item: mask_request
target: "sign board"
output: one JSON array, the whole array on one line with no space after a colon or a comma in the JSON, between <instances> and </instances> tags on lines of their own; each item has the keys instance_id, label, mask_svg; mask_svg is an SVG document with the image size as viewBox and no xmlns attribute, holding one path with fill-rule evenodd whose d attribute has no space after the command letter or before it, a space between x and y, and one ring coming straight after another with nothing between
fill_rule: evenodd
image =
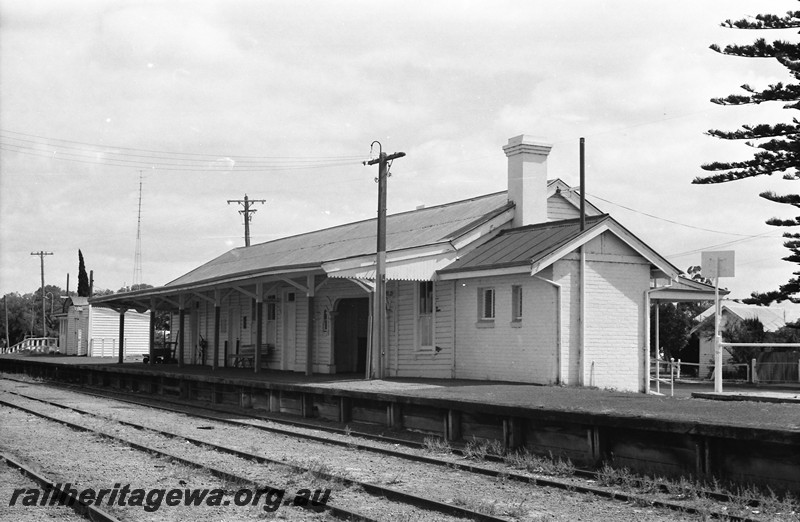
<instances>
[{"instance_id":1,"label":"sign board","mask_svg":"<svg viewBox=\"0 0 800 522\"><path fill-rule=\"evenodd\" d=\"M735 251L707 251L701 253L701 269L703 277L711 279L718 277L735 277L734 263Z\"/></svg>"}]
</instances>

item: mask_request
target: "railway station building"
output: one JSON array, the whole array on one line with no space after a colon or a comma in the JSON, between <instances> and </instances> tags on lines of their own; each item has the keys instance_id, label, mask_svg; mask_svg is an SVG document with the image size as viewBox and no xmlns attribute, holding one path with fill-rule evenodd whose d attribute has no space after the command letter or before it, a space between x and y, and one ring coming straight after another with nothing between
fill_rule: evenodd
<instances>
[{"instance_id":1,"label":"railway station building","mask_svg":"<svg viewBox=\"0 0 800 522\"><path fill-rule=\"evenodd\" d=\"M510 139L503 148L508 160L508 191L387 216L385 328L381 344L370 343L376 271L376 219L361 221L234 249L158 288L93 298L92 305L110 307L122 314L127 310L171 310L173 317L171 332L178 364L202 364L217 368L245 364L257 372L265 369L318 374L352 374L361 377L455 378L587 386L645 392L649 386L649 309L651 300L671 289L696 297L713 298L713 289L685 281L677 268L609 215L605 215L587 200L581 217L580 193L559 179L547 179L547 157L552 146L524 134Z\"/></svg>"}]
</instances>

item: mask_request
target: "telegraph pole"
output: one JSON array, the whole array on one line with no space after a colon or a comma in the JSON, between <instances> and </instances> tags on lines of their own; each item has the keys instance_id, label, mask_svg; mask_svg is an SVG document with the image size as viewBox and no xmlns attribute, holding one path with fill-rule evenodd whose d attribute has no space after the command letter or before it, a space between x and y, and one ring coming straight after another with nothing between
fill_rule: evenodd
<instances>
[{"instance_id":1,"label":"telegraph pole","mask_svg":"<svg viewBox=\"0 0 800 522\"><path fill-rule=\"evenodd\" d=\"M8 321L8 310L7 295L3 295L3 299L5 315L5 345L3 353L11 347L10 343L10 339Z\"/></svg>"},{"instance_id":2,"label":"telegraph pole","mask_svg":"<svg viewBox=\"0 0 800 522\"><path fill-rule=\"evenodd\" d=\"M376 256L376 264L375 287L373 302L372 340L370 362L368 370L368 378L383 378L384 335L386 328L386 283L385 279L386 247L386 219L387 179L390 175L389 170L392 160L406 156L404 152L398 152L388 155L383 152L380 142L375 141L370 145L379 144L379 158L363 162L364 165L379 164L378 187L377 247Z\"/></svg>"},{"instance_id":3,"label":"telegraph pole","mask_svg":"<svg viewBox=\"0 0 800 522\"><path fill-rule=\"evenodd\" d=\"M42 337L47 337L46 329L46 325L45 292L44 269L44 256L53 255L53 252L48 252L41 251L37 252L33 252L29 255L35 255L40 257L41 271L41 278L42 300L42 315L43 321L42 330L43 334Z\"/></svg>"},{"instance_id":4,"label":"telegraph pole","mask_svg":"<svg viewBox=\"0 0 800 522\"><path fill-rule=\"evenodd\" d=\"M250 206L253 203L260 203L264 204L266 200L250 200L246 194L245 195L243 200L227 200L227 204L236 203L243 205L243 209L238 212L244 216L245 236L245 246L250 247L250 233L249 224L251 220L251 214L256 212L256 209L251 209Z\"/></svg>"}]
</instances>

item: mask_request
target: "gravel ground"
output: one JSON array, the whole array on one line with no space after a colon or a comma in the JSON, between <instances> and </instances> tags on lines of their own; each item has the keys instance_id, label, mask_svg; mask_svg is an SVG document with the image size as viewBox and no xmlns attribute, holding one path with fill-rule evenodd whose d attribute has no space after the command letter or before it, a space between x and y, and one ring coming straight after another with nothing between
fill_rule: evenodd
<instances>
[{"instance_id":1,"label":"gravel ground","mask_svg":"<svg viewBox=\"0 0 800 522\"><path fill-rule=\"evenodd\" d=\"M39 485L31 479L23 475L21 471L8 465L4 461L0 466L0 507L0 522L39 522L49 520L68 522L85 522L84 518L76 513L71 508L64 506L38 506L34 507L22 505L24 495L18 496L14 505L9 505L16 489L40 489Z\"/></svg>"},{"instance_id":2,"label":"gravel ground","mask_svg":"<svg viewBox=\"0 0 800 522\"><path fill-rule=\"evenodd\" d=\"M591 496L537 487L516 482L483 477L447 468L440 468L318 443L298 440L249 428L234 427L211 421L198 419L42 387L27 386L22 392L43 397L70 397L76 406L120 419L143 423L154 428L173 431L285 461L311 464L317 469L392 487L518 520L681 520L692 518L678 513L601 499ZM189 458L200 458L206 463L261 481L283 477L288 491L308 486L315 478L260 465L159 436L65 411L52 408L47 412L54 416L112 431L118 435ZM73 471L108 488L123 475L130 484L158 483L158 477L140 473L139 464L131 463L122 471L116 468L100 477L94 475L104 467L88 466L93 474L87 475L87 466L79 462L80 470L67 468L67 477ZM32 420L25 414L9 411L9 418L16 418L13 437L4 436L4 440L14 440L24 447L26 454L40 455L36 445L44 441L26 441L26 426L52 424L42 420ZM386 520L431 520L431 516L403 510L396 506L377 505L374 499L367 505L355 510ZM60 445L83 446L83 441L89 439L93 446L105 444L93 437L61 427ZM358 505L360 496L334 482L330 500ZM153 459L106 442L113 450L115 463L124 457L149 460ZM12 402L25 400L4 393L4 398ZM179 478L184 481L197 472L192 471ZM46 445L40 452L51 457ZM46 406L31 403L32 408L41 409ZM49 428L40 432L50 434Z\"/></svg>"}]
</instances>

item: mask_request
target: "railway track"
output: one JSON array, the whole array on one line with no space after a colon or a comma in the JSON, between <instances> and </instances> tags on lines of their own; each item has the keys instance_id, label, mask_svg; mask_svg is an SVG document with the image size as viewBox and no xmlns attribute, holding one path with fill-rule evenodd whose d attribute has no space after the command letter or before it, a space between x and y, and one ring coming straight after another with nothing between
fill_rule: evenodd
<instances>
[{"instance_id":1,"label":"railway track","mask_svg":"<svg viewBox=\"0 0 800 522\"><path fill-rule=\"evenodd\" d=\"M675 502L642 495L637 495L591 485L593 479L583 480L576 478L561 479L514 472L500 466L490 467L456 461L452 458L440 458L412 453L357 441L352 432L343 433L336 429L336 437L307 433L311 430L320 430L319 426L304 425L301 431L296 425L305 423L292 422L292 429L265 424L264 419L254 418L245 420L226 418L221 412L181 404L155 405L148 401L115 398L114 400L174 413L175 411L206 421L230 425L245 429L254 429L329 445L333 445L363 452L367 451L391 458L460 471L484 478L543 486L636 504L674 510L684 515L691 514L734 520L750 520L750 518L725 513L726 507L716 511L707 508L698 509L685 502ZM375 495L398 499L444 513L480 520L498 520L503 518L471 510L455 511L454 506L438 501L440 505L427 504L431 499L420 500L391 488L361 481L351 481L345 477L329 474L324 477L330 480L339 480L351 485L356 484ZM41 396L37 397L22 393L18 390L5 390L17 396L83 415L101 418L141 430L147 429L168 437L180 437L194 444L209 446L208 439L201 439L177 434L171 431L159 430L139 423L110 418L88 410L84 407L79 408ZM215 449L266 464L277 464L276 460L221 445L212 445ZM108 400L108 393L92 395ZM294 466L295 471L308 472L300 466ZM395 439L389 439L394 446L400 443ZM387 439L371 436L385 443Z\"/></svg>"},{"instance_id":2,"label":"railway track","mask_svg":"<svg viewBox=\"0 0 800 522\"><path fill-rule=\"evenodd\" d=\"M120 522L117 518L105 511L85 502L81 502L77 496L62 486L59 481L49 477L35 466L18 456L4 451L0 451L0 488L8 489L9 501L5 508L18 521L22 522L29 519L25 504L28 491L48 491L43 507L47 517L68 522L87 520L95 522Z\"/></svg>"},{"instance_id":3,"label":"railway track","mask_svg":"<svg viewBox=\"0 0 800 522\"><path fill-rule=\"evenodd\" d=\"M329 472L323 467L313 465L303 465L301 461L288 461L214 442L208 437L191 437L173 430L160 429L141 423L112 418L51 400L29 397L16 393L8 393L15 397L11 400L7 397L0 399L0 404L67 426L72 429L100 435L138 450L165 457L189 466L206 471L219 478L256 488L282 489L278 485L255 482L246 476L215 467L178 453L156 448L154 442L144 443L129 434L114 434L119 432L108 423L117 424L139 431L148 431L163 438L178 439L192 444L203 449L233 456L246 462L285 468L293 475L308 474L329 482L341 484L352 491L362 491L371 497L367 503L390 501L419 508L411 514L419 515L419 510L432 516L438 513L446 517L438 517L442 520L461 518L484 521L504 521L509 519L504 517L483 513L394 488ZM329 502L324 506L334 517L346 520L373 520L373 518ZM58 410L74 413L83 418L69 420L58 414Z\"/></svg>"}]
</instances>

